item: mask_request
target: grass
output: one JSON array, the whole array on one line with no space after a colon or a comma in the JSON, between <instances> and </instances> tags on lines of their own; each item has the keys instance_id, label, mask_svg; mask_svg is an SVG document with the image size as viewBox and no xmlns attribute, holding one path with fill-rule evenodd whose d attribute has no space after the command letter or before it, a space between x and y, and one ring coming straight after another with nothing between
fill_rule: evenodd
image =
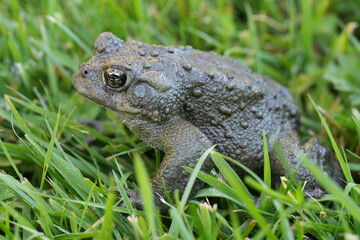
<instances>
[{"instance_id":1,"label":"grass","mask_svg":"<svg viewBox=\"0 0 360 240\"><path fill-rule=\"evenodd\" d=\"M301 239L308 237L315 239L357 239L360 234L359 192L360 88L358 77L360 73L360 32L358 28L360 4L356 1L325 0L253 1L138 0L26 1L13 0L0 2L0 168L0 239L155 239L194 239L244 239L248 237L255 239ZM262 177L251 174L243 179L237 176L228 164L229 158L210 150L206 152L202 160L209 154L221 175L214 170L210 175L199 172L199 166L193 170L192 178L188 185L189 189L197 176L209 185L197 193L196 198L189 199L189 190L183 196L176 196L168 216L162 216L153 207L147 179L158 169L161 154L142 143L109 111L101 108L76 94L71 83L71 76L79 64L90 57L92 41L103 31L111 31L124 40L136 39L144 42L167 45L191 45L195 48L230 56L248 65L257 72L264 74L289 87L302 113L300 134L304 140L314 134L333 149L339 159L348 183L342 189L303 156L303 162L329 193L319 200L305 197L301 186L292 179L283 178L279 189L271 189L271 169L267 163ZM144 213L133 209L124 191L127 187L140 189L147 203ZM98 119L103 121L104 133L78 122L85 119ZM124 199L125 209L119 206L120 199ZM116 185L120 193L115 195L113 189ZM260 197L261 201L257 206L256 199Z\"/></svg>"}]
</instances>

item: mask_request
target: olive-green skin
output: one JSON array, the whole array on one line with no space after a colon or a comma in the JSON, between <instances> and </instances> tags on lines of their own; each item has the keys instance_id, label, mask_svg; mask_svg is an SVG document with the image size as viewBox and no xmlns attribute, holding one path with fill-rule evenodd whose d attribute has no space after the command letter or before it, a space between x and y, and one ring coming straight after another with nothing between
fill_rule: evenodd
<instances>
[{"instance_id":1,"label":"olive-green skin","mask_svg":"<svg viewBox=\"0 0 360 240\"><path fill-rule=\"evenodd\" d=\"M295 170L299 162L297 154L300 150L337 181L341 174L336 160L331 152L319 144L317 140L312 139L302 146L299 141L297 132L300 113L287 89L269 78L251 72L249 68L233 59L206 52L195 50L190 47L169 47L145 44L137 41L125 42L111 33L104 32L95 40L93 47L93 58L82 64L73 76L73 84L78 92L92 101L113 111L132 132L149 145L164 152L165 156L160 168L152 181L157 205L162 207L158 196L164 196L163 180L170 195L177 189L182 193L190 175L183 167L193 168L201 155L205 150L216 144L216 151L237 160L255 172L263 174L263 143L262 132L265 131L269 145L271 168L275 182L279 182L279 176L286 175L286 168L273 149L272 144L277 141L286 158L292 171ZM110 67L120 69L127 73L127 81L124 87L116 88L109 88L103 72ZM305 190L312 196L320 196L324 193L306 168L301 165L296 174L299 181L307 182ZM141 207L139 194L134 191L127 191L136 206ZM203 166L202 171L209 172L214 166L209 158ZM201 188L202 184L199 180L194 186L193 193ZM233 166L239 175L245 174L239 167Z\"/></svg>"}]
</instances>

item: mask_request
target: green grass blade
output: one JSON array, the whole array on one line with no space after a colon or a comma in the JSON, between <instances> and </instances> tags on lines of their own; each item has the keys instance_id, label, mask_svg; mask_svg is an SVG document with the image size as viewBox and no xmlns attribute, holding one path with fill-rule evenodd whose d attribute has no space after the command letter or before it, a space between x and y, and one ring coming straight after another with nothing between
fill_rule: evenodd
<instances>
[{"instance_id":1,"label":"green grass blade","mask_svg":"<svg viewBox=\"0 0 360 240\"><path fill-rule=\"evenodd\" d=\"M264 161L264 182L270 189L271 185L271 177L270 160L268 150L268 146L265 132L264 130L262 134L263 136L263 143Z\"/></svg>"},{"instance_id":2,"label":"green grass blade","mask_svg":"<svg viewBox=\"0 0 360 240\"><path fill-rule=\"evenodd\" d=\"M248 20L248 28L249 28L252 40L251 42L252 44L252 48L254 52L256 64L256 71L261 74L263 69L262 62L259 43L257 30L256 25L253 18L254 14L253 15L251 7L248 1L246 1L245 4L246 15Z\"/></svg>"},{"instance_id":3,"label":"green grass blade","mask_svg":"<svg viewBox=\"0 0 360 240\"><path fill-rule=\"evenodd\" d=\"M123 186L114 170L113 171L113 176L114 176L117 187L123 200L127 210L129 211L129 215L131 216L135 216L136 218L136 213L134 209L128 196L127 195Z\"/></svg>"},{"instance_id":4,"label":"green grass blade","mask_svg":"<svg viewBox=\"0 0 360 240\"><path fill-rule=\"evenodd\" d=\"M42 197L36 194L31 194L32 197L37 204L39 209L40 216L38 220L42 227L44 231L46 236L50 238L53 238L53 233L57 231L55 231L55 226L50 215L50 206L45 201ZM26 180L25 179L24 185L28 187L28 189L34 192L37 192L33 186Z\"/></svg>"},{"instance_id":5,"label":"green grass blade","mask_svg":"<svg viewBox=\"0 0 360 240\"><path fill-rule=\"evenodd\" d=\"M19 123L23 128L29 132L31 132L30 131L25 123L22 119L20 115L16 110L14 106L11 101L13 101L34 112L39 114L43 116L47 116L50 118L55 119L57 118L57 114L53 112L44 109L40 107L33 104L28 103L25 101L14 97L8 96L6 94L5 99L9 99L10 105L12 109L15 109L14 114L17 119L21 119ZM105 142L111 142L111 139L91 128L68 119L68 123L72 126L70 129L75 129L78 131L88 133L88 134ZM66 120L66 118L65 118L61 116L60 118L61 122L67 121Z\"/></svg>"},{"instance_id":6,"label":"green grass blade","mask_svg":"<svg viewBox=\"0 0 360 240\"><path fill-rule=\"evenodd\" d=\"M186 225L182 219L180 213L176 209L172 208L171 210L170 208L170 213L173 220L173 224L177 227L179 234L180 232L181 239L192 240L190 239L195 239L194 236L192 236L191 232L187 229Z\"/></svg>"},{"instance_id":7,"label":"green grass blade","mask_svg":"<svg viewBox=\"0 0 360 240\"><path fill-rule=\"evenodd\" d=\"M51 137L51 138L48 149L46 153L44 161L42 177L41 179L40 192L44 191L43 190L45 179L50 162L51 157L55 140L56 136L58 132L58 128L60 116L60 109L59 109L56 121L55 126L52 132ZM51 128L47 120L45 119L47 126L51 134Z\"/></svg>"},{"instance_id":8,"label":"green grass blade","mask_svg":"<svg viewBox=\"0 0 360 240\"><path fill-rule=\"evenodd\" d=\"M97 234L97 232L86 232L82 233L75 233L61 234L54 236L54 240L64 240L81 239L93 239Z\"/></svg>"},{"instance_id":9,"label":"green grass blade","mask_svg":"<svg viewBox=\"0 0 360 240\"><path fill-rule=\"evenodd\" d=\"M238 191L241 189L245 192L248 198L252 198L246 187L240 178L227 162L217 153L215 152L211 152L211 157L213 161L224 177L228 182L231 187Z\"/></svg>"},{"instance_id":10,"label":"green grass blade","mask_svg":"<svg viewBox=\"0 0 360 240\"><path fill-rule=\"evenodd\" d=\"M220 192L226 195L228 199L230 199L241 206L243 206L243 204L240 198L241 198L236 191L223 182L209 175L202 172L198 172L198 178L211 186L215 188ZM215 195L213 196L220 195L216 192L214 193L212 192L209 193ZM203 193L204 190L201 190L199 196L202 196ZM191 172L194 170L187 168L186 168L185 169ZM224 195L222 196L225 197Z\"/></svg>"},{"instance_id":11,"label":"green grass blade","mask_svg":"<svg viewBox=\"0 0 360 240\"><path fill-rule=\"evenodd\" d=\"M6 101L9 105L15 117L18 121L19 123L23 128L25 130L28 132L30 132L30 130L23 119L22 118L17 110L13 104L11 100L13 98L7 95L4 96L4 97Z\"/></svg>"},{"instance_id":12,"label":"green grass blade","mask_svg":"<svg viewBox=\"0 0 360 240\"><path fill-rule=\"evenodd\" d=\"M339 147L338 147L334 138L324 118L318 109L315 103L309 95L309 97L324 127L331 142L333 148L335 152L337 159L338 159L341 166L343 172L347 181L351 183L354 183L350 170L347 163L344 159L340 151Z\"/></svg>"},{"instance_id":13,"label":"green grass blade","mask_svg":"<svg viewBox=\"0 0 360 240\"><path fill-rule=\"evenodd\" d=\"M213 146L204 152L197 162L194 168L194 171L192 172L185 189L181 198L180 207L180 211L183 211L188 200L190 195L191 190L195 182L197 176L200 171L201 167L208 156L215 146Z\"/></svg>"},{"instance_id":14,"label":"green grass blade","mask_svg":"<svg viewBox=\"0 0 360 240\"><path fill-rule=\"evenodd\" d=\"M0 145L3 150L3 151L9 162L13 168L20 180L22 182L24 179L22 175L19 171L13 159L9 153L2 140L0 138Z\"/></svg>"},{"instance_id":15,"label":"green grass blade","mask_svg":"<svg viewBox=\"0 0 360 240\"><path fill-rule=\"evenodd\" d=\"M102 239L106 240L110 240L114 238L112 238L113 228L113 214L114 214L113 210L113 206L115 202L114 184L112 180L112 184L110 187L110 191L109 191L107 196L106 207L104 216L104 220L102 224L102 229L100 234L101 238Z\"/></svg>"},{"instance_id":16,"label":"green grass blade","mask_svg":"<svg viewBox=\"0 0 360 240\"><path fill-rule=\"evenodd\" d=\"M360 208L358 204L351 198L347 195L345 195L342 189L328 176L320 169L320 167L310 161L305 155L301 154L299 159L303 162L306 167L314 176L328 192L332 194L335 199L342 204L344 208L348 210L349 214L353 216L357 221L360 221Z\"/></svg>"},{"instance_id":17,"label":"green grass blade","mask_svg":"<svg viewBox=\"0 0 360 240\"><path fill-rule=\"evenodd\" d=\"M246 176L245 181L248 185L256 190L269 196L276 199L280 200L289 204L295 205L299 205L301 204L297 201L291 198L287 195L284 195L280 193L277 191L273 190L270 188L261 184L255 180L250 177L247 177Z\"/></svg>"},{"instance_id":18,"label":"green grass blade","mask_svg":"<svg viewBox=\"0 0 360 240\"><path fill-rule=\"evenodd\" d=\"M143 162L139 154L138 153L134 153L134 162L135 174L137 182L139 186L146 218L149 226L149 230L150 236L154 237L155 238L157 231L156 231L155 208L152 189L150 183L149 177L147 171Z\"/></svg>"},{"instance_id":19,"label":"green grass blade","mask_svg":"<svg viewBox=\"0 0 360 240\"><path fill-rule=\"evenodd\" d=\"M281 203L276 200L273 201L273 202L280 216L280 227L283 238L283 239L292 240L294 239L294 235L290 226L290 225L287 213L285 211L284 207Z\"/></svg>"},{"instance_id":20,"label":"green grass blade","mask_svg":"<svg viewBox=\"0 0 360 240\"><path fill-rule=\"evenodd\" d=\"M83 42L79 37L77 37L75 33L62 23L55 18L56 17L51 16L47 16L47 19L52 22L56 24L61 29L72 39L89 55L90 55L92 51L91 50L88 46L88 45Z\"/></svg>"},{"instance_id":21,"label":"green grass blade","mask_svg":"<svg viewBox=\"0 0 360 240\"><path fill-rule=\"evenodd\" d=\"M21 184L10 176L2 173L0 173L0 181L1 181L7 186L8 190L15 194L16 196L28 205L32 207L35 211L38 211L38 206L36 202L27 194L28 190L25 186Z\"/></svg>"}]
</instances>

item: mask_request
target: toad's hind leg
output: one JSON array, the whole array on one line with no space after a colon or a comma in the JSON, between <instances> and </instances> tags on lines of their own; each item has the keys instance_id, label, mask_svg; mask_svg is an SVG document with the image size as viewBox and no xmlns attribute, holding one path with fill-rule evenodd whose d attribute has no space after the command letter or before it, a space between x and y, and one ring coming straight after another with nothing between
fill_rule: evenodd
<instances>
[{"instance_id":1,"label":"toad's hind leg","mask_svg":"<svg viewBox=\"0 0 360 240\"><path fill-rule=\"evenodd\" d=\"M299 154L300 151L315 164L319 166L327 175L333 178L336 182L340 182L342 177L343 176L338 162L333 153L333 152L321 145L319 140L313 137L302 146L301 145L296 132L290 131L291 132L282 133L277 142L289 165L291 173L296 171L296 178L300 181L304 183L306 182L305 191L308 195L318 198L322 196L325 192L322 187L309 171L300 161ZM273 156L275 160L275 164L281 165L283 166L274 169L282 169L282 171L278 171L278 175L286 173L285 168L278 156Z\"/></svg>"},{"instance_id":2,"label":"toad's hind leg","mask_svg":"<svg viewBox=\"0 0 360 240\"><path fill-rule=\"evenodd\" d=\"M315 138L312 138L306 142L303 146L303 150L306 155L312 162L316 164L329 176L336 182L341 184L344 177L339 163L334 154L330 149L325 147L321 145L319 140ZM303 170L297 172L297 178L303 181L306 180L308 183L306 189L309 194L315 197L319 197L325 192L320 189L320 185L304 166L301 166L299 170Z\"/></svg>"}]
</instances>

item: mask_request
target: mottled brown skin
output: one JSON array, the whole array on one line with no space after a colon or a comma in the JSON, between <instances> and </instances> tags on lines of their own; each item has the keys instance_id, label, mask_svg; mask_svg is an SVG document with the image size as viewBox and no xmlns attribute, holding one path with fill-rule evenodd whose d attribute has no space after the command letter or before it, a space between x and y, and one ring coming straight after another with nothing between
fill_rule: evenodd
<instances>
[{"instance_id":1,"label":"mottled brown skin","mask_svg":"<svg viewBox=\"0 0 360 240\"><path fill-rule=\"evenodd\" d=\"M276 177L287 174L285 168L273 150L272 143L276 140L287 159L292 170L296 169L299 162L296 151L302 151L332 177L338 181L340 175L338 166L333 154L313 139L301 147L297 133L300 113L287 89L269 78L251 72L249 68L233 59L206 52L195 50L190 47L169 47L150 45L135 41L125 42L111 33L103 33L94 42L92 58L80 66L78 71L73 75L73 83L78 92L101 106L111 109L133 133L154 148L162 150L165 154L160 169L152 180L152 186L155 192L156 203L161 206L158 196L164 196L163 179L171 196L177 188L182 194L190 174L183 167L193 168L201 154L212 145L217 144L216 150L239 161L257 173L263 173L263 145L262 132L265 131L268 140L272 171ZM304 167L300 167L296 174L299 181L307 181L306 191L313 196L321 196L323 192L316 181ZM129 190L128 193L136 206L141 207L139 193ZM201 171L208 172L213 168L212 160L207 160ZM201 188L202 183L196 182L193 192ZM244 174L242 170L233 166L240 176Z\"/></svg>"}]
</instances>

